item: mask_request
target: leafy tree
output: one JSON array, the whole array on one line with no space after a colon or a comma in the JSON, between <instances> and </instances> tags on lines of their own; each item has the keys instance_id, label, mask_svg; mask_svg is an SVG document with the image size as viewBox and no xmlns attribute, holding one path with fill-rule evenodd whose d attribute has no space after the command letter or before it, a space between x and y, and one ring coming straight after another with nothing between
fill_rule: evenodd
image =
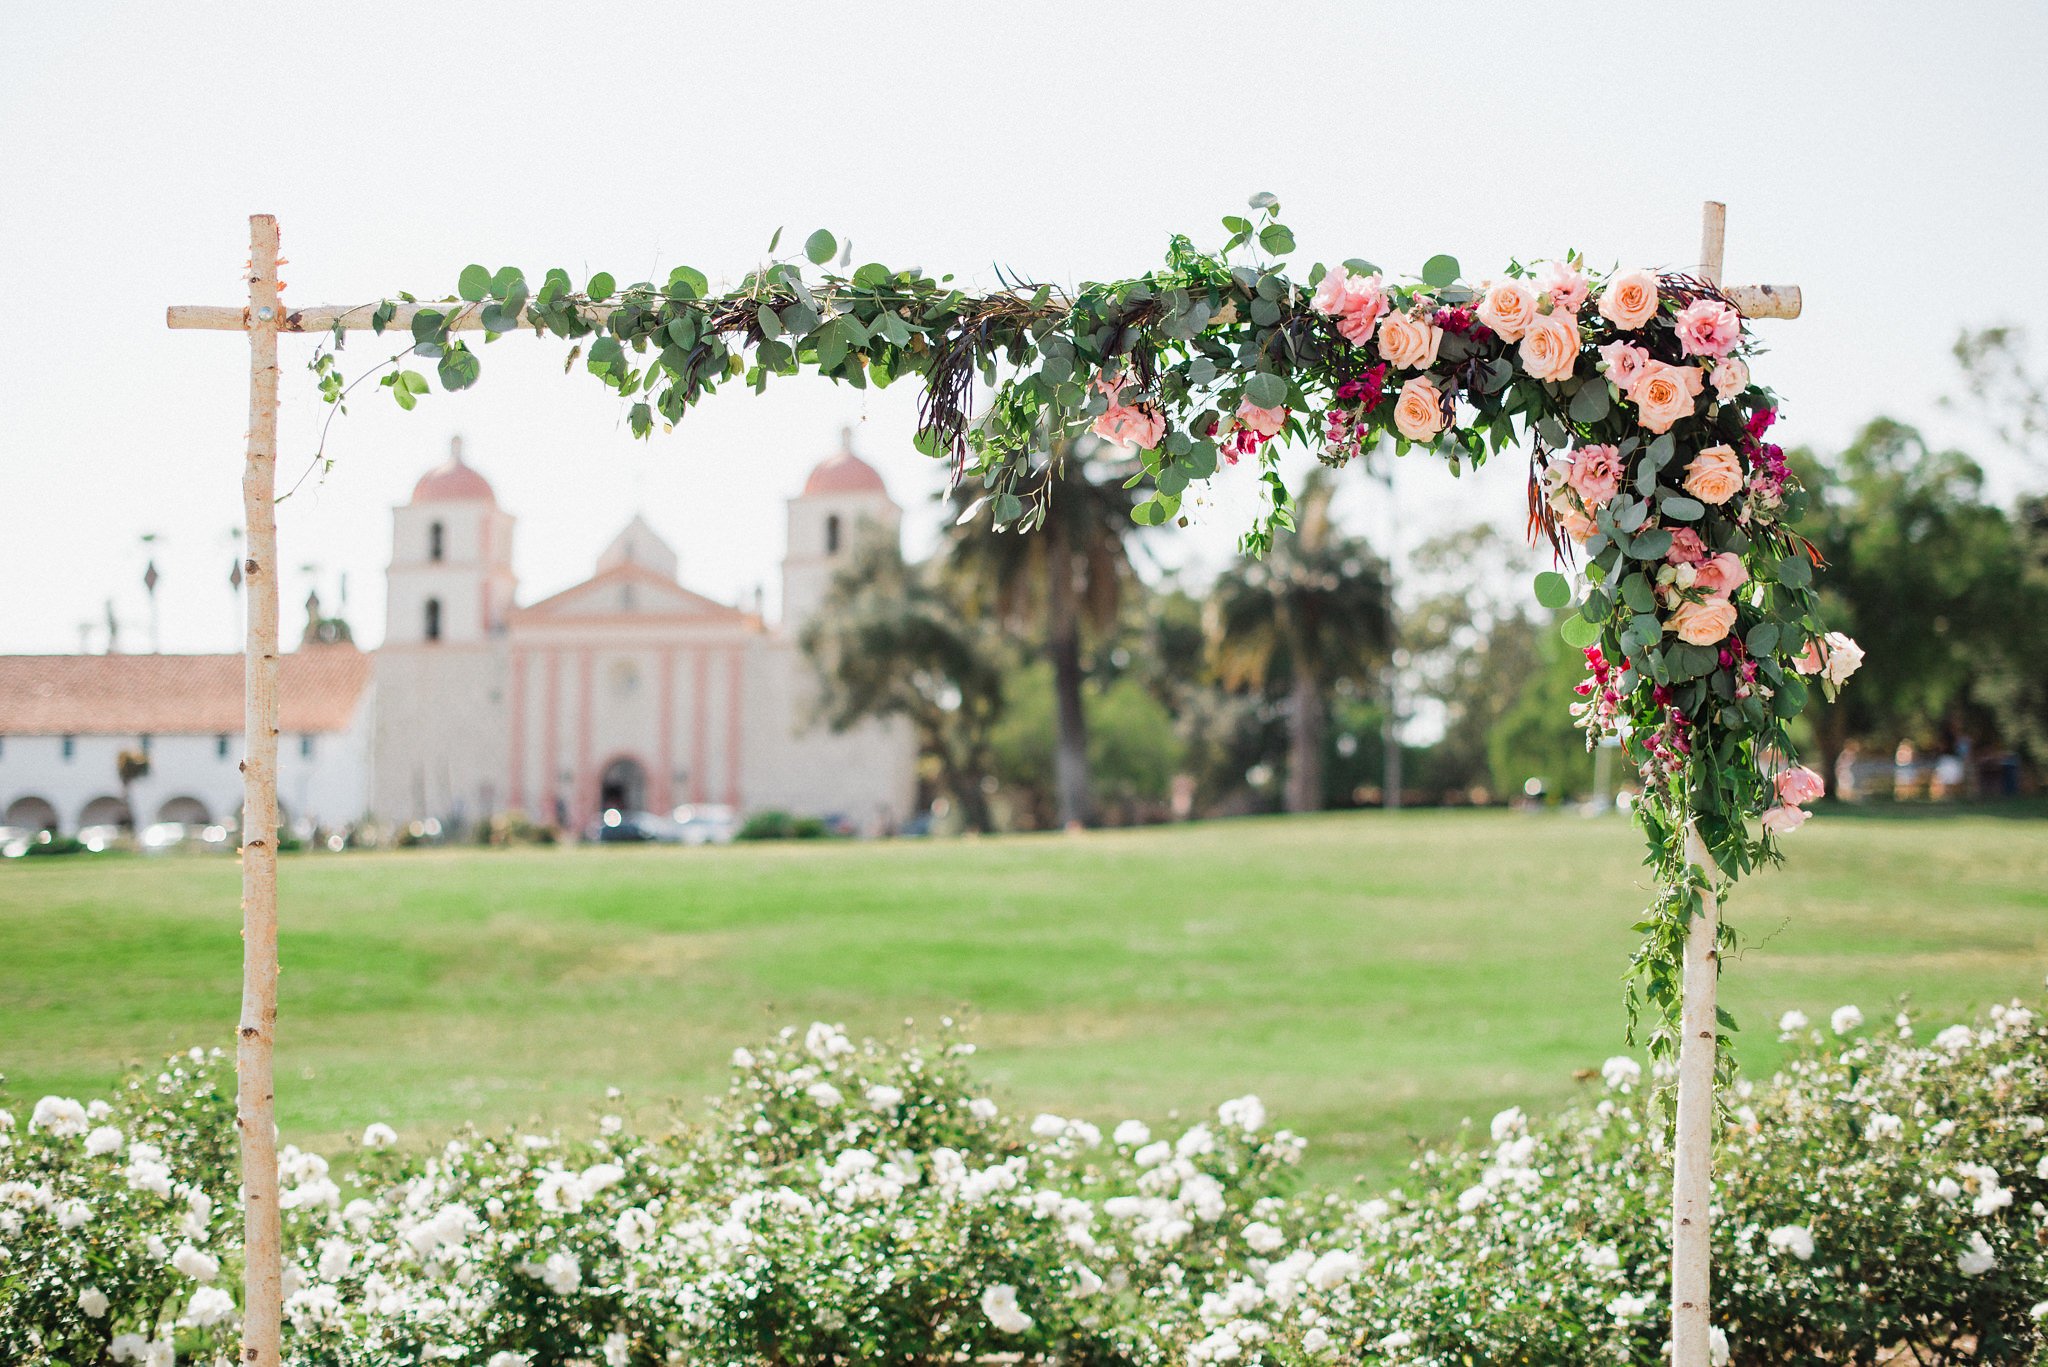
<instances>
[{"instance_id":1,"label":"leafy tree","mask_svg":"<svg viewBox=\"0 0 2048 1367\"><path fill-rule=\"evenodd\" d=\"M1833 703L1816 702L1808 711L1826 774L1851 738L1930 738L1993 732L2001 710L1997 688L1988 695L1980 685L1989 676L2039 675L2042 658L2037 611L2022 610L2029 583L2011 523L2002 511L1984 501L1982 467L1961 451L1931 449L1915 428L1882 417L1870 423L1837 457L1821 462L1808 451L1794 453L1817 495L1806 529L1832 563L1823 588L1830 622L1857 639L1867 653L1857 684ZM2025 712L2024 688L2006 691L2006 710Z\"/></svg>"},{"instance_id":2,"label":"leafy tree","mask_svg":"<svg viewBox=\"0 0 2048 1367\"><path fill-rule=\"evenodd\" d=\"M1526 654L1519 685L1507 695L1511 699L1491 725L1486 736L1486 752L1496 791L1518 793L1529 779L1539 780L1547 794L1568 795L1592 790L1595 765L1582 731L1573 726L1565 704L1572 698L1572 689L1587 676L1584 653L1564 643L1554 622L1529 625L1526 636L1512 626L1501 628L1513 641L1497 663L1507 665L1510 652Z\"/></svg>"},{"instance_id":3,"label":"leafy tree","mask_svg":"<svg viewBox=\"0 0 2048 1367\"><path fill-rule=\"evenodd\" d=\"M1057 452L1047 471L1053 487L1044 507L1044 524L1031 531L1015 527L995 535L975 520L959 526L948 553L948 573L966 600L1012 629L1037 631L1052 669L1057 728L1054 764L1057 819L1063 827L1093 823L1096 815L1091 787L1084 689L1083 630L1104 634L1116 627L1120 603L1135 577L1127 546L1133 500L1122 484L1129 471L1103 466L1093 458L1100 446L1090 437Z\"/></svg>"},{"instance_id":4,"label":"leafy tree","mask_svg":"<svg viewBox=\"0 0 2048 1367\"><path fill-rule=\"evenodd\" d=\"M990 770L990 737L1004 703L1000 645L989 628L968 615L930 568L907 564L892 537L864 536L801 636L801 646L816 669L822 685L820 716L837 731L868 719L904 718L911 726L940 787L958 806L968 827L981 832L993 829L982 779Z\"/></svg>"},{"instance_id":5,"label":"leafy tree","mask_svg":"<svg viewBox=\"0 0 2048 1367\"><path fill-rule=\"evenodd\" d=\"M1095 796L1113 820L1125 822L1156 817L1166 807L1174 774L1179 772L1187 746L1176 732L1174 716L1135 676L1130 674L1088 682L1089 715L1088 756ZM1006 709L991 738L996 772L1006 786L1022 793L1036 825L1056 817L1054 764L1055 707L1050 666L1042 661L1008 674Z\"/></svg>"},{"instance_id":6,"label":"leafy tree","mask_svg":"<svg viewBox=\"0 0 2048 1367\"><path fill-rule=\"evenodd\" d=\"M1325 800L1324 777L1331 691L1343 682L1364 688L1390 655L1392 636L1391 594L1386 567L1363 539L1336 529L1329 516L1331 481L1319 470L1302 490L1296 535L1278 540L1264 560L1244 560L1220 579L1210 597L1209 636L1217 675L1226 687L1288 696L1289 756L1284 805L1288 811L1318 810Z\"/></svg>"}]
</instances>

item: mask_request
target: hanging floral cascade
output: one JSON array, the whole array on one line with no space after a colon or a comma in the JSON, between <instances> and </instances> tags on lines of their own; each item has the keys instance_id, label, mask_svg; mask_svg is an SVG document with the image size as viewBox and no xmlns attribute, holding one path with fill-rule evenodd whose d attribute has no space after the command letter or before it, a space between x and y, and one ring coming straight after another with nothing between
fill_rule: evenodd
<instances>
[{"instance_id":1,"label":"hanging floral cascade","mask_svg":"<svg viewBox=\"0 0 2048 1367\"><path fill-rule=\"evenodd\" d=\"M1684 857L1684 826L1693 822L1728 879L1778 857L1777 839L1802 824L1822 782L1797 762L1787 727L1816 683L1831 694L1859 664L1860 650L1821 623L1812 577L1822 558L1793 528L1808 501L1770 435L1777 400L1749 374L1754 347L1735 306L1708 280L1641 269L1597 274L1573 253L1469 286L1452 257L1432 257L1417 280L1397 281L1362 259L1289 278L1280 262L1296 245L1271 195L1255 196L1216 253L1175 236L1163 269L1066 293L1028 282L975 294L919 270L848 264L828 231L719 292L694 268L623 288L602 272L580 292L556 269L533 291L518 268L464 270L456 299L411 310L412 347L392 360L381 381L408 410L429 385L405 357L435 359L444 388L468 388L481 368L458 323L491 339L522 327L576 341L569 358L628 401L628 425L642 436L728 383L760 391L775 377L809 371L861 388L914 376L924 385L917 445L983 488L981 503L997 531L1030 531L1043 521L1062 440L1090 430L1135 457L1139 524L1183 521L1182 499L1230 465L1263 485L1263 511L1242 542L1255 555L1293 525L1275 443L1300 440L1338 467L1381 445L1443 457L1454 475L1518 444L1529 449L1529 529L1571 571L1538 575L1535 595L1547 609L1577 608L1561 629L1589 666L1574 712L1590 743L1617 737L1643 780L1638 812L1664 892L1646 922L1630 1003L1675 1019L1684 934L1705 876ZM330 403L345 400L337 330L312 363ZM373 307L379 331L399 310L388 300ZM977 379L992 394L976 413Z\"/></svg>"}]
</instances>

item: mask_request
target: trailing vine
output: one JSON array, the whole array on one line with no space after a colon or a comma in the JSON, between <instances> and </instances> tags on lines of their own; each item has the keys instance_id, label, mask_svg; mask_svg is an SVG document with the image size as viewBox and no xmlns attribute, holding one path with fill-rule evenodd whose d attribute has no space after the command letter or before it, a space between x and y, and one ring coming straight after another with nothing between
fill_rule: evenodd
<instances>
[{"instance_id":1,"label":"trailing vine","mask_svg":"<svg viewBox=\"0 0 2048 1367\"><path fill-rule=\"evenodd\" d=\"M1525 446L1530 537L1550 544L1559 568L1538 576L1534 591L1589 666L1574 712L1590 743L1617 737L1643 782L1636 811L1662 891L1643 921L1629 989L1630 1017L1653 1013L1652 1052L1673 1052L1685 933L1708 876L1685 857L1685 828L1694 826L1728 881L1780 857L1779 837L1798 827L1821 784L1797 759L1787 725L1807 703L1810 677L1832 692L1861 661L1854 643L1824 630L1812 581L1822 557L1794 530L1808 499L1768 438L1778 401L1748 373L1755 347L1737 310L1709 280L1643 270L1595 273L1574 253L1468 285L1449 255L1400 282L1358 258L1291 278L1281 264L1296 245L1272 195L1255 196L1215 252L1175 235L1159 270L1067 291L1013 279L979 294L915 268L833 265L840 244L825 230L719 291L690 266L626 287L601 271L579 290L565 271L549 269L534 288L518 268L467 267L452 298L424 305L407 294L368 307L380 334L409 305L410 346L373 372L408 411L431 386L407 359L431 360L444 390L468 389L481 375L480 355L456 333L475 324L487 342L522 328L571 341L568 359L623 398L636 437L673 424L709 394L809 371L860 389L914 377L923 387L915 444L982 489L967 518L986 514L998 533L1041 526L1065 438L1088 429L1135 454L1136 523L1181 522L1188 491L1220 476L1257 479L1264 498L1241 548L1259 555L1294 524L1276 446L1298 440L1338 467L1380 444L1441 457L1452 474ZM339 373L340 326L312 361L324 397L339 408L352 388Z\"/></svg>"}]
</instances>

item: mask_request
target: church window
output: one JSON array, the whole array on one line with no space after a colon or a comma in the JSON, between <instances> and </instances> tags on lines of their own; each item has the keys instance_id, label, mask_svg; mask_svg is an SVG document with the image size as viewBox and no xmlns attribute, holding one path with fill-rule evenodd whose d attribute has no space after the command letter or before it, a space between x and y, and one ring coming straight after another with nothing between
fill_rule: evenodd
<instances>
[{"instance_id":1,"label":"church window","mask_svg":"<svg viewBox=\"0 0 2048 1367\"><path fill-rule=\"evenodd\" d=\"M75 754L76 737L72 735L64 735L61 741L61 756L66 760L72 759Z\"/></svg>"},{"instance_id":2,"label":"church window","mask_svg":"<svg viewBox=\"0 0 2048 1367\"><path fill-rule=\"evenodd\" d=\"M229 755L230 738L228 734L222 733L216 736L216 758L226 759Z\"/></svg>"},{"instance_id":3,"label":"church window","mask_svg":"<svg viewBox=\"0 0 2048 1367\"><path fill-rule=\"evenodd\" d=\"M825 526L826 538L826 553L830 555L837 554L840 548L841 540L841 519L836 513L827 517Z\"/></svg>"},{"instance_id":4,"label":"church window","mask_svg":"<svg viewBox=\"0 0 2048 1367\"><path fill-rule=\"evenodd\" d=\"M443 561L445 553L445 530L443 522L435 521L429 527L429 559L436 562Z\"/></svg>"},{"instance_id":5,"label":"church window","mask_svg":"<svg viewBox=\"0 0 2048 1367\"><path fill-rule=\"evenodd\" d=\"M439 598L428 598L424 608L424 638L429 641L436 641L440 639L442 626L441 615L441 604Z\"/></svg>"},{"instance_id":6,"label":"church window","mask_svg":"<svg viewBox=\"0 0 2048 1367\"><path fill-rule=\"evenodd\" d=\"M314 737L310 734L305 734L300 737L299 749L301 757L309 759L313 757L314 751Z\"/></svg>"},{"instance_id":7,"label":"church window","mask_svg":"<svg viewBox=\"0 0 2048 1367\"><path fill-rule=\"evenodd\" d=\"M145 758L150 757L152 746L152 738L149 734L144 734L139 737L139 747L142 754Z\"/></svg>"}]
</instances>

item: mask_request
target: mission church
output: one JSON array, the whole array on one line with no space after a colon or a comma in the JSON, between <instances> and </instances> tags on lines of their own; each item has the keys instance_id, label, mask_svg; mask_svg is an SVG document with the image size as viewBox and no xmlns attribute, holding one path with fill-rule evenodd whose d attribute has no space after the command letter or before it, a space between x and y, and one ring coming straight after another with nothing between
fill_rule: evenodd
<instances>
[{"instance_id":1,"label":"mission church","mask_svg":"<svg viewBox=\"0 0 2048 1367\"><path fill-rule=\"evenodd\" d=\"M864 528L898 537L901 513L877 471L852 452L849 433L788 502L781 621L695 593L679 582L677 554L637 515L603 550L588 580L521 606L512 561L515 520L454 439L448 461L423 475L394 517L384 644L364 653L321 620L315 599L301 644L280 659L280 803L288 825L338 827L370 818L397 825L433 819L454 831L506 810L579 832L608 809L658 811L705 803L842 818L861 830L887 831L911 815L916 795L916 742L902 723L868 723L839 734L814 721L817 682L797 642ZM231 822L240 806L241 656L111 655L0 656L0 826L72 832L85 826ZM149 770L121 793L119 755L140 750Z\"/></svg>"}]
</instances>

